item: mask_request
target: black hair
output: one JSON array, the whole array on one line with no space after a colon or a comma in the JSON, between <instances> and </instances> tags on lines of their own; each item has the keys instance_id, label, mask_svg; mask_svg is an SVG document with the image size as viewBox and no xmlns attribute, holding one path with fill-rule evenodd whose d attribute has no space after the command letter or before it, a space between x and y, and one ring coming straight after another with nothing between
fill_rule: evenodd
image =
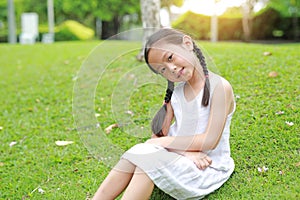
<instances>
[{"instance_id":1,"label":"black hair","mask_svg":"<svg viewBox=\"0 0 300 200\"><path fill-rule=\"evenodd\" d=\"M164 100L165 102L164 104L159 110L156 114L154 118L152 119L151 126L152 132L156 135L160 137L164 135L162 131L163 127L163 125L167 110L167 106L166 104L170 102L174 88L174 83L170 81L168 81L168 84Z\"/></svg>"},{"instance_id":2,"label":"black hair","mask_svg":"<svg viewBox=\"0 0 300 200\"><path fill-rule=\"evenodd\" d=\"M166 28L162 28L149 37L144 50L144 57L147 64L151 70L155 73L157 73L152 67L149 63L148 58L149 52L151 49L153 44L159 41L163 41L167 43L176 44L182 44L184 34L181 32L174 29ZM205 60L205 58L202 53L199 47L198 47L193 40L193 50L199 60L201 66L202 66L205 77L205 82L203 95L202 100L202 105L206 107L209 103L210 95L210 88L209 75ZM163 136L162 129L163 123L166 115L167 109L166 104L164 104L156 114L152 121L151 125L153 133L159 136ZM168 85L165 98L165 103L167 103L171 100L172 95L174 88L174 83L168 80Z\"/></svg>"},{"instance_id":3,"label":"black hair","mask_svg":"<svg viewBox=\"0 0 300 200\"><path fill-rule=\"evenodd\" d=\"M207 105L208 107L210 96L210 87L209 74L206 63L205 58L203 55L203 54L199 48L195 43L193 40L193 50L199 60L201 66L202 66L205 77L205 82L203 95L202 100L202 105L206 107Z\"/></svg>"}]
</instances>

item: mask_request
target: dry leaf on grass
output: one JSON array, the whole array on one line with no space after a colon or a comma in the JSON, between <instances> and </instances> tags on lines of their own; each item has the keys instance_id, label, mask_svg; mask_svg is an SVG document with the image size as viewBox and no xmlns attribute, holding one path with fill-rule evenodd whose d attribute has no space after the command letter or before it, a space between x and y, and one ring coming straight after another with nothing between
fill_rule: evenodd
<instances>
[{"instance_id":1,"label":"dry leaf on grass","mask_svg":"<svg viewBox=\"0 0 300 200\"><path fill-rule=\"evenodd\" d=\"M64 146L69 145L75 143L72 141L57 141L54 143L58 146Z\"/></svg>"},{"instance_id":2,"label":"dry leaf on grass","mask_svg":"<svg viewBox=\"0 0 300 200\"><path fill-rule=\"evenodd\" d=\"M11 147L17 144L17 142L15 141L12 142L8 145Z\"/></svg>"},{"instance_id":3,"label":"dry leaf on grass","mask_svg":"<svg viewBox=\"0 0 300 200\"><path fill-rule=\"evenodd\" d=\"M280 175L284 175L284 171L280 170L279 173Z\"/></svg>"},{"instance_id":4,"label":"dry leaf on grass","mask_svg":"<svg viewBox=\"0 0 300 200\"><path fill-rule=\"evenodd\" d=\"M118 124L113 124L111 125L106 128L105 127L105 132L108 134L111 132L113 128L117 128L118 126Z\"/></svg>"},{"instance_id":5,"label":"dry leaf on grass","mask_svg":"<svg viewBox=\"0 0 300 200\"><path fill-rule=\"evenodd\" d=\"M131 111L129 110L125 112L127 113L125 114L128 114L132 116L135 114Z\"/></svg>"},{"instance_id":6,"label":"dry leaf on grass","mask_svg":"<svg viewBox=\"0 0 300 200\"><path fill-rule=\"evenodd\" d=\"M269 56L273 54L270 52L264 52L263 55L265 56Z\"/></svg>"},{"instance_id":7,"label":"dry leaf on grass","mask_svg":"<svg viewBox=\"0 0 300 200\"><path fill-rule=\"evenodd\" d=\"M284 113L284 111L279 111L274 114L279 115L285 114Z\"/></svg>"},{"instance_id":8,"label":"dry leaf on grass","mask_svg":"<svg viewBox=\"0 0 300 200\"><path fill-rule=\"evenodd\" d=\"M38 188L38 192L42 194L46 193L45 192L42 188Z\"/></svg>"},{"instance_id":9,"label":"dry leaf on grass","mask_svg":"<svg viewBox=\"0 0 300 200\"><path fill-rule=\"evenodd\" d=\"M268 171L268 168L264 166L262 168L260 167L256 168L258 169L258 172L263 173Z\"/></svg>"},{"instance_id":10,"label":"dry leaf on grass","mask_svg":"<svg viewBox=\"0 0 300 200\"><path fill-rule=\"evenodd\" d=\"M276 71L272 71L267 75L272 78L279 76L278 75L278 73Z\"/></svg>"},{"instance_id":11,"label":"dry leaf on grass","mask_svg":"<svg viewBox=\"0 0 300 200\"><path fill-rule=\"evenodd\" d=\"M292 122L286 121L285 123L289 126L293 126L295 124Z\"/></svg>"}]
</instances>

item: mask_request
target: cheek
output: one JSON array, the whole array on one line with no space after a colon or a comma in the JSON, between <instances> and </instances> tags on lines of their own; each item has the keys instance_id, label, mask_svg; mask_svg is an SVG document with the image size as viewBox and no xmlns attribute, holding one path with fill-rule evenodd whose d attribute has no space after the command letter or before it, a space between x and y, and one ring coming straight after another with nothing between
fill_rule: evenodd
<instances>
[{"instance_id":1,"label":"cheek","mask_svg":"<svg viewBox=\"0 0 300 200\"><path fill-rule=\"evenodd\" d=\"M181 81L177 79L179 78L176 78L174 74L170 73L163 73L165 74L161 74L164 78L173 82L178 82Z\"/></svg>"},{"instance_id":2,"label":"cheek","mask_svg":"<svg viewBox=\"0 0 300 200\"><path fill-rule=\"evenodd\" d=\"M182 56L178 56L176 62L177 60L177 63L182 65L185 66L195 66L195 59L190 55L186 55L185 57Z\"/></svg>"}]
</instances>

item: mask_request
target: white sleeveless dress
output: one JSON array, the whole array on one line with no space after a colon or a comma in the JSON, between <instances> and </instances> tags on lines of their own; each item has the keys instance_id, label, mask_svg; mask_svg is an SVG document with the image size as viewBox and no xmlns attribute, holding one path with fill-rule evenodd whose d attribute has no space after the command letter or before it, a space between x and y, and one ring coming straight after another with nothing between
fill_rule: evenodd
<instances>
[{"instance_id":1,"label":"white sleeveless dress","mask_svg":"<svg viewBox=\"0 0 300 200\"><path fill-rule=\"evenodd\" d=\"M212 164L204 170L198 169L194 163L189 159L181 155L169 151L157 145L149 144L137 144L124 153L122 157L142 169L152 180L156 186L166 193L175 198L181 200L200 199L219 188L228 180L234 169L234 162L230 155L229 134L230 136L230 123L234 110L228 117L221 138L215 149L205 152L212 160ZM191 101L187 102L184 96L184 83L180 83L175 89L171 101L172 107L174 111L175 121L170 128L168 135L173 136L184 136L204 133L207 125L210 109L210 105L203 107L201 103L203 91L199 92L196 98Z\"/></svg>"}]
</instances>

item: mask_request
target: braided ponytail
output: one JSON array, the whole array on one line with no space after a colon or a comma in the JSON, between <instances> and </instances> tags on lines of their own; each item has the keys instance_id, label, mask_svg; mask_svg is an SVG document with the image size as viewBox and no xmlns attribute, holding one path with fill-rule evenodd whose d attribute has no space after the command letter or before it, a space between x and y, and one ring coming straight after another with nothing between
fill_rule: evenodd
<instances>
[{"instance_id":1,"label":"braided ponytail","mask_svg":"<svg viewBox=\"0 0 300 200\"><path fill-rule=\"evenodd\" d=\"M193 50L200 62L201 66L202 66L205 77L205 82L203 95L202 100L202 105L206 107L207 105L208 107L210 96L210 87L209 74L205 60L205 57L203 55L201 51L197 46L193 40Z\"/></svg>"},{"instance_id":2,"label":"braided ponytail","mask_svg":"<svg viewBox=\"0 0 300 200\"><path fill-rule=\"evenodd\" d=\"M156 114L152 121L151 126L152 131L155 135L159 137L164 136L163 131L162 133L163 125L167 111L167 106L166 104L170 102L174 88L174 83L168 80L168 86L166 92L165 98L164 99L165 103L164 104L159 110Z\"/></svg>"}]
</instances>

